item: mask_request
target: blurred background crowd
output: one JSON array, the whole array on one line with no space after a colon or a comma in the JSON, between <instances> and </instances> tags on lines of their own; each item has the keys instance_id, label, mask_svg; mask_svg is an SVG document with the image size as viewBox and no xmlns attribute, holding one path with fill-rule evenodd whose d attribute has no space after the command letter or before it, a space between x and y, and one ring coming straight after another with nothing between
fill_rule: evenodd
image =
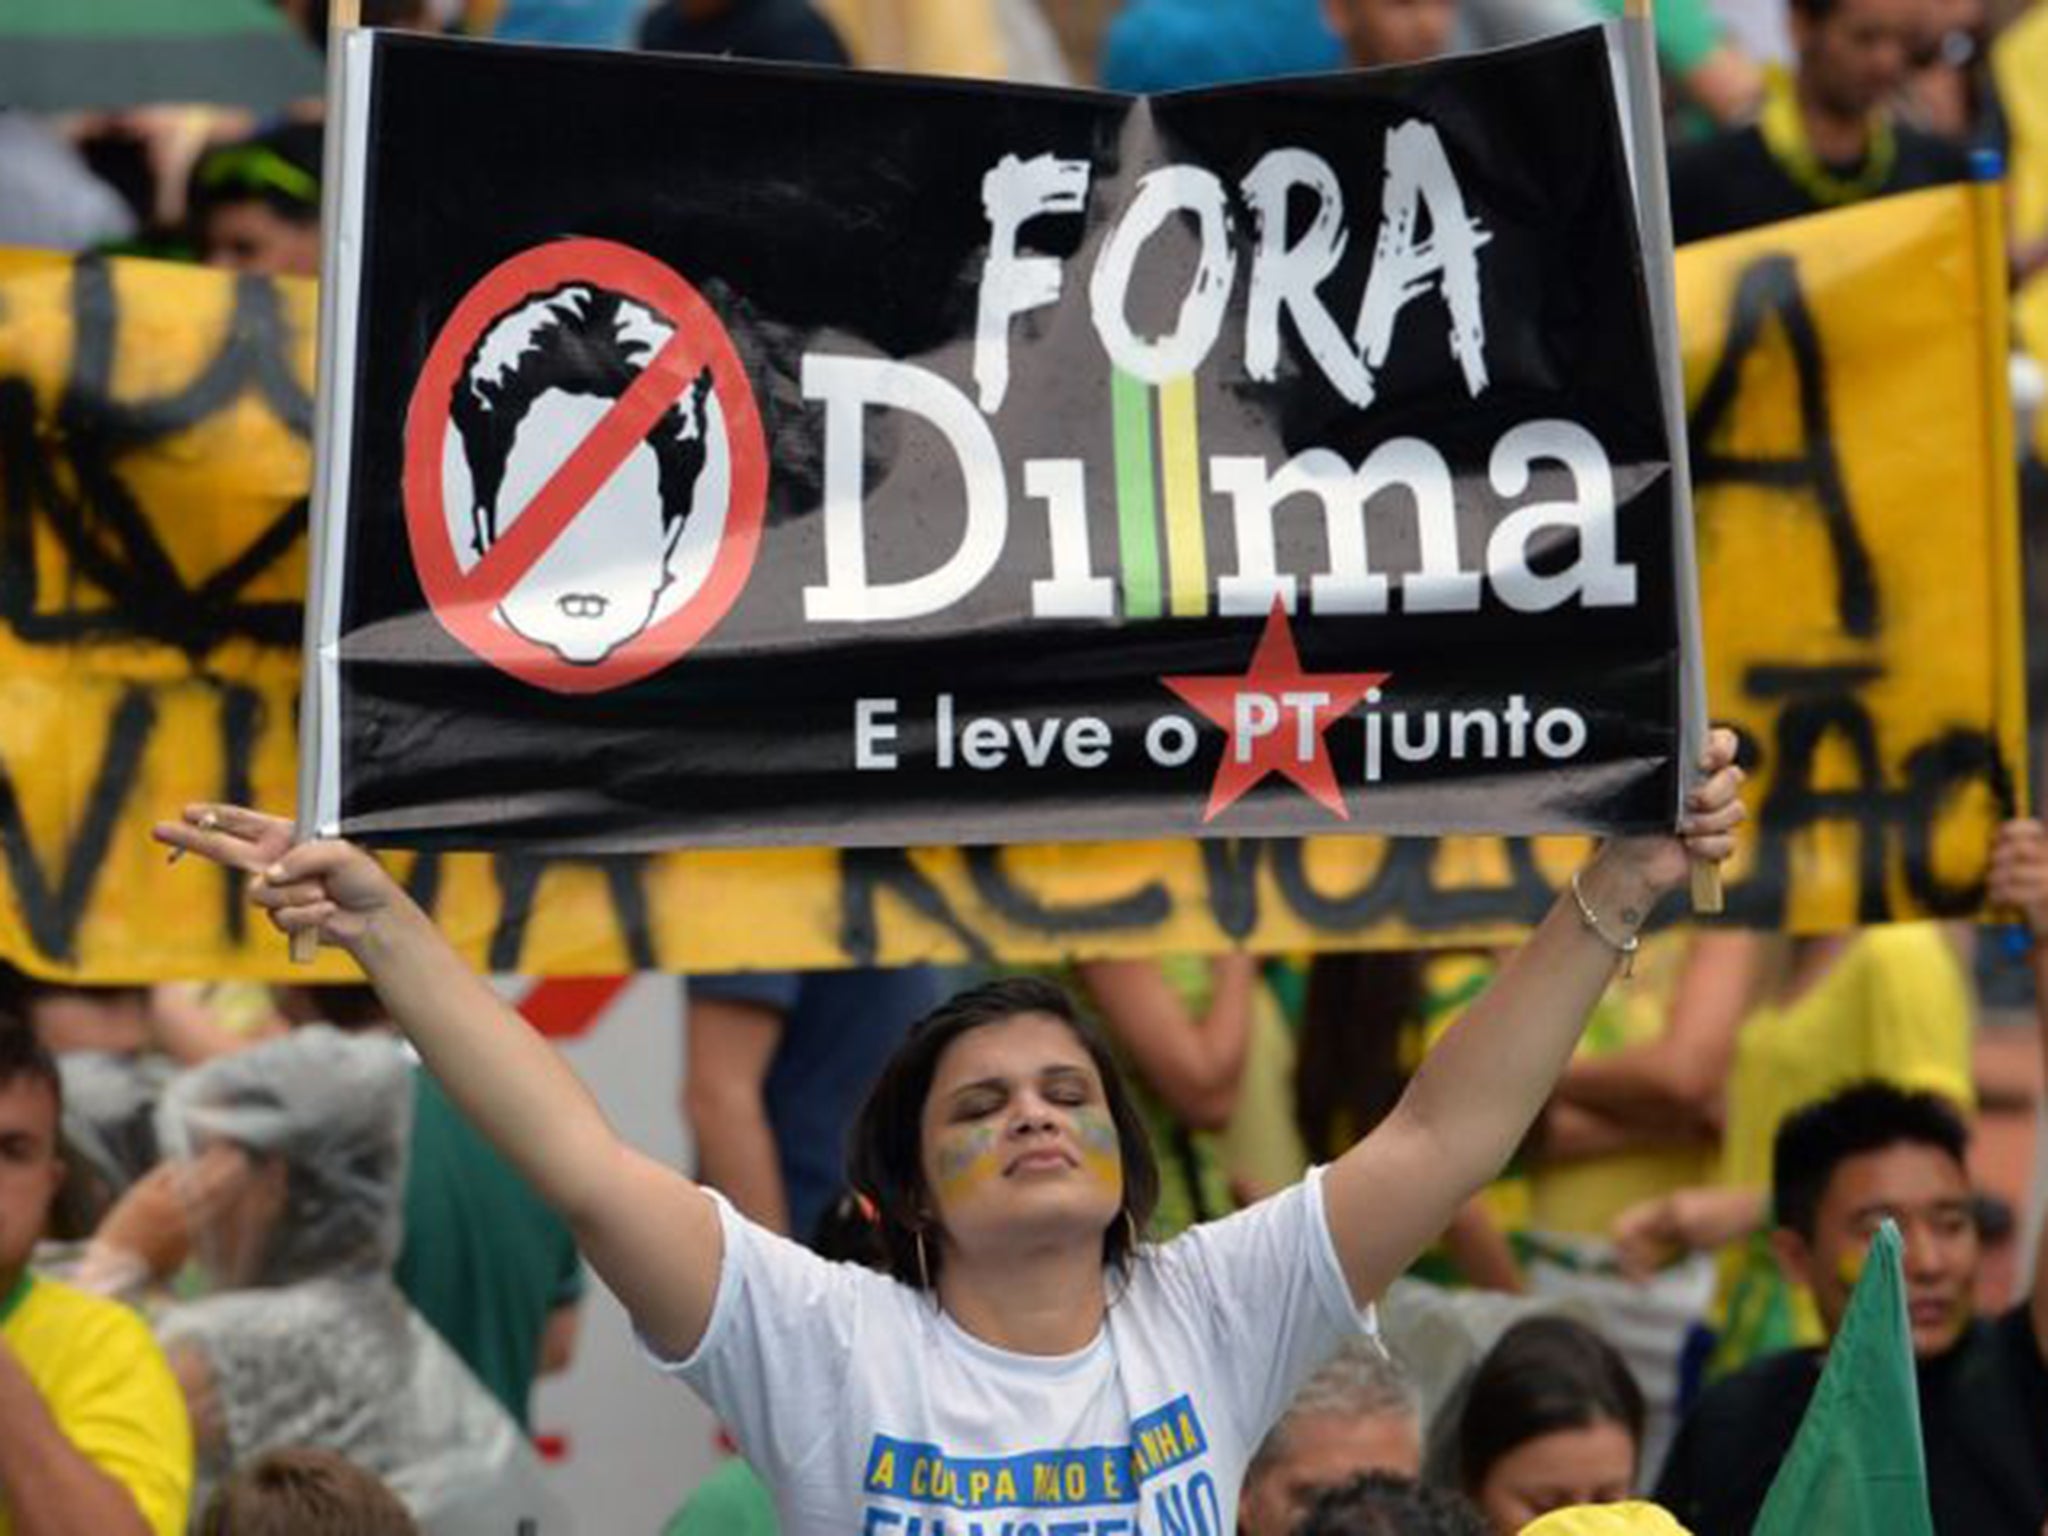
<instances>
[{"instance_id":1,"label":"blurred background crowd","mask_svg":"<svg viewBox=\"0 0 2048 1536\"><path fill-rule=\"evenodd\" d=\"M1250 1532L1515 1531L1557 1507L1651 1496L1695 1532L1748 1532L1802 1413L1878 1217L1900 1222L1936 1523L1942 1532L2048 1531L2048 1294L2038 1267L2043 1054L2030 934L2048 934L2048 836L2024 823L2001 834L2006 929L1901 924L1809 939L1728 930L1661 934L1597 1013L1576 1061L1507 1178L1472 1202L1383 1308L1384 1328L1314 1378L1254 1463L1239 1521ZM463 1122L360 988L212 983L86 989L0 976L0 1533L624 1530L605 1507L563 1509L532 1431L534 1384L575 1357L586 1281L570 1235ZM277 275L318 275L324 6L315 0L151 6L60 0L0 5L0 245L137 254ZM2023 0L1659 0L1675 227L1684 242L1969 176L2048 101L2048 6ZM365 24L527 42L703 53L1154 91L1311 70L1407 64L1602 20L1610 0L539 0L361 0ZM1153 1240L1276 1191L1371 1128L1495 964L1480 951L1082 961L1063 969L1139 1082L1166 1184ZM962 977L924 969L689 976L675 1105L698 1174L758 1221L855 1263L873 1246L840 1149L866 1085L908 1026ZM732 1459L689 1493L671 1533L772 1531L762 1488ZM63 56L30 93L5 62L32 46ZM2009 248L2016 289L2048 268L2048 236ZM2036 375L2015 367L2017 404L2039 392Z\"/></svg>"}]
</instances>

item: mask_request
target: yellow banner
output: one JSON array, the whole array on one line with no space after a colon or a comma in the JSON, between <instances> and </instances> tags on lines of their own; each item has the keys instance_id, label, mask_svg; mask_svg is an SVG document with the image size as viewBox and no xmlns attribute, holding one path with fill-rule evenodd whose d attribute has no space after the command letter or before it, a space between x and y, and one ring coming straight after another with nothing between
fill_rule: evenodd
<instances>
[{"instance_id":1,"label":"yellow banner","mask_svg":"<svg viewBox=\"0 0 2048 1536\"><path fill-rule=\"evenodd\" d=\"M1756 754L1757 835L1728 876L1731 920L1803 931L1978 908L1986 844L2023 760L2016 537L2008 426L2001 437L2004 292L1978 223L1989 189L1932 191L1687 249L1679 264L1713 711L1741 728ZM165 860L144 835L150 819L193 798L293 805L297 642L303 573L313 301L306 287L139 262L66 262L0 254L0 850L5 857L0 953L35 971L105 980L287 975L283 944L251 918L226 875ZM478 964L539 974L1142 953L1242 945L1281 949L1507 939L1539 913L1584 850L1572 841L1322 839L1010 849L689 854L611 861L395 856L393 865Z\"/></svg>"}]
</instances>

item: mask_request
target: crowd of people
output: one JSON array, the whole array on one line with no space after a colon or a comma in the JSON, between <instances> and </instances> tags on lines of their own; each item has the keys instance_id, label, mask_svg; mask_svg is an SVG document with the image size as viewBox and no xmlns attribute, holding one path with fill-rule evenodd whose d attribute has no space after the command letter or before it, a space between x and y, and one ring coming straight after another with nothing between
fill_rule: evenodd
<instances>
[{"instance_id":1,"label":"crowd of people","mask_svg":"<svg viewBox=\"0 0 2048 1536\"><path fill-rule=\"evenodd\" d=\"M1976 1183L1971 1154L1983 976L2029 972L2048 1083L2048 828L2008 822L1990 854L1989 892L2032 948L1929 922L1800 939L1720 928L1636 934L1693 861L1727 858L1743 814L1731 741L1717 732L1679 833L1600 849L1520 951L1081 959L1051 974L942 975L930 968L689 977L680 1100L695 1166L670 1168L619 1140L594 1100L368 855L234 805L190 806L158 826L163 842L242 872L276 925L346 951L369 985L85 987L0 975L0 1536L613 1530L603 1511L561 1509L530 1436L534 1384L572 1359L587 1266L626 1306L649 1360L710 1403L739 1450L676 1511L672 1535L913 1529L884 1498L913 1488L943 1514L923 1532L974 1530L973 1478L1073 1478L1133 1521L1042 1528L1295 1535L1752 1530L1808 1406L1880 1222L1900 1228L1929 1500L1936 1532L2048 1534L2048 1254L2025 1251L2029 1211ZM1609 0L1127 0L1095 35L1053 0L362 0L366 23L535 41L985 73L1158 91L1303 70L1409 64L1601 19ZM1656 7L1681 242L1972 176L1973 155L2010 147L1988 48L2010 16L1985 0L1671 0ZM319 273L321 114L313 102L275 123L192 105L49 122L0 108L0 243L124 251L286 277ZM2045 236L2010 244L2016 289L2048 268ZM284 0L294 24L323 39L326 6Z\"/></svg>"}]
</instances>

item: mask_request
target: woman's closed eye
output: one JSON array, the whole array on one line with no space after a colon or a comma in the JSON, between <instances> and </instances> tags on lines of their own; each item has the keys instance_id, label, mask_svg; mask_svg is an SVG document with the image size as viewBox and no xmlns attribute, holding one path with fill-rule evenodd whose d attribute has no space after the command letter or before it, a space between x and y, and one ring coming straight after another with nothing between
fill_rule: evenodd
<instances>
[{"instance_id":1,"label":"woman's closed eye","mask_svg":"<svg viewBox=\"0 0 2048 1536\"><path fill-rule=\"evenodd\" d=\"M987 1092L979 1092L963 1096L955 1101L950 1119L954 1123L965 1123L984 1118L1000 1110L1007 1101L1006 1096Z\"/></svg>"}]
</instances>

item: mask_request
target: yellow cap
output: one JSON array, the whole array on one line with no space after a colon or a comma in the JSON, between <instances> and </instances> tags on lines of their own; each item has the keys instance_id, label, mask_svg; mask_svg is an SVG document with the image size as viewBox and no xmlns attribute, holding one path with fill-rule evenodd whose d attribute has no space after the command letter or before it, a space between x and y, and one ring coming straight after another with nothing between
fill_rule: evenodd
<instances>
[{"instance_id":1,"label":"yellow cap","mask_svg":"<svg viewBox=\"0 0 2048 1536\"><path fill-rule=\"evenodd\" d=\"M1549 1512L1523 1527L1520 1536L1691 1536L1672 1514L1658 1505L1647 1501L1628 1501L1619 1503L1574 1506Z\"/></svg>"}]
</instances>

